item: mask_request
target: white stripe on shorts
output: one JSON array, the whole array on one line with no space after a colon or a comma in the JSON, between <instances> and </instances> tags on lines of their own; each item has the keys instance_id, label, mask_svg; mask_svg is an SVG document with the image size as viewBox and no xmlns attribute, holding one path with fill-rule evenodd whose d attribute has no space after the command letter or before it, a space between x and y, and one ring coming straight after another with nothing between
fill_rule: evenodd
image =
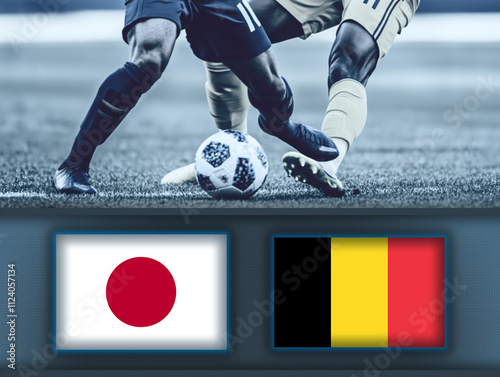
<instances>
[{"instance_id":1,"label":"white stripe on shorts","mask_svg":"<svg viewBox=\"0 0 500 377\"><path fill-rule=\"evenodd\" d=\"M240 2L237 6L237 7L242 14L251 32L255 31L255 27L246 10Z\"/></svg>"},{"instance_id":2,"label":"white stripe on shorts","mask_svg":"<svg viewBox=\"0 0 500 377\"><path fill-rule=\"evenodd\" d=\"M262 26L259 20L251 7L247 0L242 0L242 2L243 4L250 14L258 27Z\"/></svg>"}]
</instances>

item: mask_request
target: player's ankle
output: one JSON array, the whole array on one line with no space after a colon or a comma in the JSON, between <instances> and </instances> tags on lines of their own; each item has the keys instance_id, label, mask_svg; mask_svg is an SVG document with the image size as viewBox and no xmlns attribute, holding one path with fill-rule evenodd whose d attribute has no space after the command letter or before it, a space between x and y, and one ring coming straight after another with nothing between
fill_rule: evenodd
<instances>
[{"instance_id":1,"label":"player's ankle","mask_svg":"<svg viewBox=\"0 0 500 377\"><path fill-rule=\"evenodd\" d=\"M264 131L270 130L276 133L279 129L283 129L283 123L286 127L286 122L290 119L294 108L293 96L290 87L283 77L282 81L285 86L285 97L279 101L271 101L267 102L259 100L250 90L248 93L250 102L260 113L259 124Z\"/></svg>"},{"instance_id":2,"label":"player's ankle","mask_svg":"<svg viewBox=\"0 0 500 377\"><path fill-rule=\"evenodd\" d=\"M326 167L329 173L337 174L337 172L349 148L348 142L345 139L333 137L331 139L335 144L338 150L339 154L337 158L335 159L321 164Z\"/></svg>"},{"instance_id":3,"label":"player's ankle","mask_svg":"<svg viewBox=\"0 0 500 377\"><path fill-rule=\"evenodd\" d=\"M338 166L332 162L336 160L332 160L330 161L321 162L320 164L323 169L324 170L331 175L335 175L337 174Z\"/></svg>"},{"instance_id":4,"label":"player's ankle","mask_svg":"<svg viewBox=\"0 0 500 377\"><path fill-rule=\"evenodd\" d=\"M89 169L89 164L81 161L75 161L71 159L67 158L68 159L64 160L57 170L68 169L80 169L84 171L88 171Z\"/></svg>"}]
</instances>

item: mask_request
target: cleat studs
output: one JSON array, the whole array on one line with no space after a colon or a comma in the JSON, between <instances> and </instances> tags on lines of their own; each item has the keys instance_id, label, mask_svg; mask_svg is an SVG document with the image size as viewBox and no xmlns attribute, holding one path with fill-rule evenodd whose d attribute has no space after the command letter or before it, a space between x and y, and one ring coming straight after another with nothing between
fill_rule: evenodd
<instances>
[{"instance_id":1,"label":"cleat studs","mask_svg":"<svg viewBox=\"0 0 500 377\"><path fill-rule=\"evenodd\" d=\"M298 177L300 176L295 176L295 180L298 182L300 178Z\"/></svg>"},{"instance_id":2,"label":"cleat studs","mask_svg":"<svg viewBox=\"0 0 500 377\"><path fill-rule=\"evenodd\" d=\"M311 170L313 174L317 174L318 172L318 168L315 166L314 165L311 169Z\"/></svg>"},{"instance_id":3,"label":"cleat studs","mask_svg":"<svg viewBox=\"0 0 500 377\"><path fill-rule=\"evenodd\" d=\"M290 167L293 169L295 169L296 165L295 167L295 164L291 164Z\"/></svg>"},{"instance_id":4,"label":"cleat studs","mask_svg":"<svg viewBox=\"0 0 500 377\"><path fill-rule=\"evenodd\" d=\"M304 167L306 162L305 159L301 158L300 160L299 158L299 162L302 168L303 167Z\"/></svg>"},{"instance_id":5,"label":"cleat studs","mask_svg":"<svg viewBox=\"0 0 500 377\"><path fill-rule=\"evenodd\" d=\"M283 162L283 166L286 167L288 166L288 163L287 162Z\"/></svg>"},{"instance_id":6,"label":"cleat studs","mask_svg":"<svg viewBox=\"0 0 500 377\"><path fill-rule=\"evenodd\" d=\"M302 181L303 183L307 183L307 180L304 178Z\"/></svg>"}]
</instances>

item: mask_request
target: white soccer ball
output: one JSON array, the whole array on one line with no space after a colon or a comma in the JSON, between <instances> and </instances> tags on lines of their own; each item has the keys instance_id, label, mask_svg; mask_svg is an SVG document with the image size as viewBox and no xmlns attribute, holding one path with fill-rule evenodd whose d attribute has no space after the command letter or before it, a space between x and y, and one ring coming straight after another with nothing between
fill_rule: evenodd
<instances>
[{"instance_id":1,"label":"white soccer ball","mask_svg":"<svg viewBox=\"0 0 500 377\"><path fill-rule=\"evenodd\" d=\"M195 167L197 180L200 185L207 193L216 198L233 199L246 199L252 196L261 186L264 182L268 172L268 162L267 157L263 149L256 139L249 135L239 131L225 130L216 133L205 140L198 149L195 159Z\"/></svg>"}]
</instances>

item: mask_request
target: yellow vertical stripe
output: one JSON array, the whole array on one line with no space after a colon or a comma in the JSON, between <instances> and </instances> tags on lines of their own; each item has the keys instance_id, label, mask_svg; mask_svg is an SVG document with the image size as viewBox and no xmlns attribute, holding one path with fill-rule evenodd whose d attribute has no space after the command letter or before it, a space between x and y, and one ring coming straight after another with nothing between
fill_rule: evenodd
<instances>
[{"instance_id":1,"label":"yellow vertical stripe","mask_svg":"<svg viewBox=\"0 0 500 377\"><path fill-rule=\"evenodd\" d=\"M331 245L331 347L386 347L388 343L388 238L332 238Z\"/></svg>"}]
</instances>

